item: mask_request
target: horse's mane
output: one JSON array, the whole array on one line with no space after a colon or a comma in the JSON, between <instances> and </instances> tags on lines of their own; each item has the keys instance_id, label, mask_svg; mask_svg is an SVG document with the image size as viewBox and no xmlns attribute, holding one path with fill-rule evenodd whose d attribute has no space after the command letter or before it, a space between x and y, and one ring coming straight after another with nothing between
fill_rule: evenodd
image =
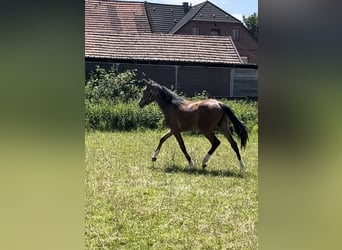
<instances>
[{"instance_id":1,"label":"horse's mane","mask_svg":"<svg viewBox=\"0 0 342 250\"><path fill-rule=\"evenodd\" d=\"M164 86L162 86L156 82L154 81L152 81L152 86L158 91L161 98L161 99L167 103L169 103L177 106L185 101L184 99L179 96L174 92L173 92Z\"/></svg>"}]
</instances>

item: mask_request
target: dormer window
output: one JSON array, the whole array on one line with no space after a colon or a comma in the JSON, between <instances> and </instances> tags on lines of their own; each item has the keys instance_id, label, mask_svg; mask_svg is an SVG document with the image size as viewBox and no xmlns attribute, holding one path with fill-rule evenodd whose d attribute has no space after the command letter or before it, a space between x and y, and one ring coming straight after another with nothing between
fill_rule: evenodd
<instances>
[{"instance_id":1,"label":"dormer window","mask_svg":"<svg viewBox=\"0 0 342 250\"><path fill-rule=\"evenodd\" d=\"M211 29L210 34L210 35L215 36L220 36L220 29Z\"/></svg>"},{"instance_id":2,"label":"dormer window","mask_svg":"<svg viewBox=\"0 0 342 250\"><path fill-rule=\"evenodd\" d=\"M237 29L233 29L231 33L232 40L237 41L239 40L239 30Z\"/></svg>"},{"instance_id":3,"label":"dormer window","mask_svg":"<svg viewBox=\"0 0 342 250\"><path fill-rule=\"evenodd\" d=\"M193 27L192 30L192 35L199 35L200 32L198 31L200 31L198 27Z\"/></svg>"}]
</instances>

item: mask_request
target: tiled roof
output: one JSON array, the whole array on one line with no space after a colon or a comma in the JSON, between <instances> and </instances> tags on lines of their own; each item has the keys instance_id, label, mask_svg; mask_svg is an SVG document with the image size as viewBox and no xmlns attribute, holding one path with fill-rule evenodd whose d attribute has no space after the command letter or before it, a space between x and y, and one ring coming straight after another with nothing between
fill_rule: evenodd
<instances>
[{"instance_id":1,"label":"tiled roof","mask_svg":"<svg viewBox=\"0 0 342 250\"><path fill-rule=\"evenodd\" d=\"M174 62L211 63L230 64L241 64L242 62L238 53L230 37L218 36L201 36L181 35L159 34L118 34L99 32L85 32L85 56L89 58L97 58L135 60Z\"/></svg>"},{"instance_id":2,"label":"tiled roof","mask_svg":"<svg viewBox=\"0 0 342 250\"><path fill-rule=\"evenodd\" d=\"M200 10L196 14L193 18L192 20L201 21L212 21L221 22L238 23L242 23L239 20L227 13L212 3L208 1L206 1Z\"/></svg>"},{"instance_id":3,"label":"tiled roof","mask_svg":"<svg viewBox=\"0 0 342 250\"><path fill-rule=\"evenodd\" d=\"M151 27L151 31L155 33L168 33L176 24L178 22L183 18L185 14L184 7L180 5L158 4L145 2L145 6L148 17Z\"/></svg>"},{"instance_id":4,"label":"tiled roof","mask_svg":"<svg viewBox=\"0 0 342 250\"><path fill-rule=\"evenodd\" d=\"M168 33L173 34L176 32L193 18L200 10L206 3L207 2L203 2L203 3L198 4L192 7L189 11L172 29L172 30Z\"/></svg>"},{"instance_id":5,"label":"tiled roof","mask_svg":"<svg viewBox=\"0 0 342 250\"><path fill-rule=\"evenodd\" d=\"M121 1L89 0L85 2L85 30L88 31L92 30L95 31L99 30L109 32L140 33L152 32L151 31L150 27L143 2L125 2Z\"/></svg>"},{"instance_id":6,"label":"tiled roof","mask_svg":"<svg viewBox=\"0 0 342 250\"><path fill-rule=\"evenodd\" d=\"M85 30L103 31L117 33L167 33L174 34L182 27L191 20L202 21L233 22L241 22L207 0L203 2L187 9L184 5L161 4L145 2L124 1L104 0L85 0Z\"/></svg>"},{"instance_id":7,"label":"tiled roof","mask_svg":"<svg viewBox=\"0 0 342 250\"><path fill-rule=\"evenodd\" d=\"M206 21L223 22L236 23L240 23L240 21L219 8L208 1L206 1L192 7L188 13L172 28L169 33L172 34L176 33L179 29L180 29L187 23L192 20L199 21Z\"/></svg>"}]
</instances>

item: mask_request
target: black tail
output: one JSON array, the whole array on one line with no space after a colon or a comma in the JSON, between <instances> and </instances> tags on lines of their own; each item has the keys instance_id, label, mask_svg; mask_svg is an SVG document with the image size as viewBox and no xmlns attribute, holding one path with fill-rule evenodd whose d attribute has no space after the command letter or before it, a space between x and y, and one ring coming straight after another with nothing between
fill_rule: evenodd
<instances>
[{"instance_id":1,"label":"black tail","mask_svg":"<svg viewBox=\"0 0 342 250\"><path fill-rule=\"evenodd\" d=\"M241 148L245 148L247 143L248 137L248 130L246 126L240 121L238 119L230 108L224 104L220 103L220 105L225 114L228 116L233 125L235 131L239 137L241 142Z\"/></svg>"}]
</instances>

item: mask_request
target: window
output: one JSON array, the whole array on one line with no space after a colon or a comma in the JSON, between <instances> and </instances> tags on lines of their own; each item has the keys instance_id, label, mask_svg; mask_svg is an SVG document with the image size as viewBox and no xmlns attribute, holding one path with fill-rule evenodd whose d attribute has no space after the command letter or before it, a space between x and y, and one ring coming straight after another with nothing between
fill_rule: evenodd
<instances>
[{"instance_id":1,"label":"window","mask_svg":"<svg viewBox=\"0 0 342 250\"><path fill-rule=\"evenodd\" d=\"M234 41L240 40L239 39L239 30L237 29L233 29L231 33L231 36Z\"/></svg>"},{"instance_id":2,"label":"window","mask_svg":"<svg viewBox=\"0 0 342 250\"><path fill-rule=\"evenodd\" d=\"M197 27L193 27L192 30L192 35L199 35L199 28Z\"/></svg>"},{"instance_id":3,"label":"window","mask_svg":"<svg viewBox=\"0 0 342 250\"><path fill-rule=\"evenodd\" d=\"M210 35L211 34L213 36L220 36L220 30L218 29L211 29Z\"/></svg>"}]
</instances>

